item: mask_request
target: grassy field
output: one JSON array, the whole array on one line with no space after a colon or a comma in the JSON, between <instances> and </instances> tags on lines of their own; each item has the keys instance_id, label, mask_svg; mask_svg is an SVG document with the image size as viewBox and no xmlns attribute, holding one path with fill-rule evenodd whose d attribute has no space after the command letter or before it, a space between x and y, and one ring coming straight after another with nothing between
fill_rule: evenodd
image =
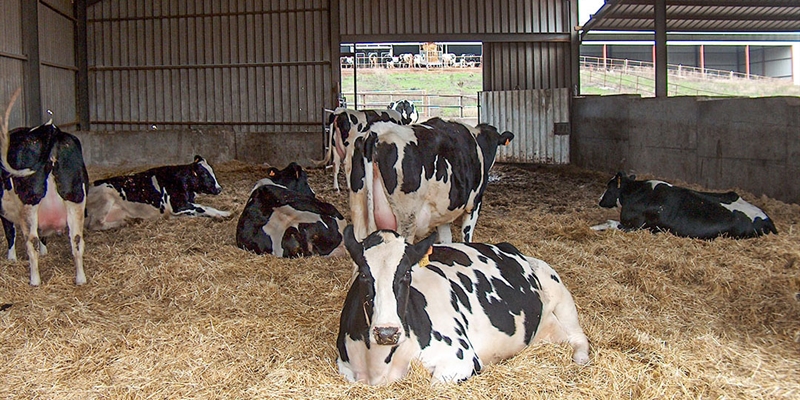
<instances>
[{"instance_id":1,"label":"grassy field","mask_svg":"<svg viewBox=\"0 0 800 400\"><path fill-rule=\"evenodd\" d=\"M359 98L359 104L378 107L403 96L392 95L388 93L402 93L421 104L425 95L464 95L463 102L465 112L471 113L476 104L475 95L482 90L482 73L480 68L458 70L392 69L374 68L376 69L359 69L358 74L358 93L383 92L382 94L371 94ZM670 96L744 96L751 97L774 96L800 96L800 86L793 85L791 80L765 79L728 79L724 78L704 79L695 75L681 76L670 74L668 88ZM648 71L642 70L621 73L617 70L581 69L581 93L602 95L626 93L653 97L655 84L653 78L648 76ZM353 103L354 80L352 69L347 69L342 71L342 89L348 98L349 104ZM447 106L457 104L454 98L429 96L426 104ZM445 108L436 115L457 116L458 110L454 108Z\"/></svg>"}]
</instances>

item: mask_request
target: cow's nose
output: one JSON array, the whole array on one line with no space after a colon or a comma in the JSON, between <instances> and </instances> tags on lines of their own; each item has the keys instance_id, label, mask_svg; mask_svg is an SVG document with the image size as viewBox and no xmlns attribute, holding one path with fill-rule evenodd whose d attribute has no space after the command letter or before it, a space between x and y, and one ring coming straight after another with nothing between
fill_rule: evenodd
<instances>
[{"instance_id":1,"label":"cow's nose","mask_svg":"<svg viewBox=\"0 0 800 400\"><path fill-rule=\"evenodd\" d=\"M374 327L374 333L376 342L380 345L394 345L398 343L400 333L398 327Z\"/></svg>"}]
</instances>

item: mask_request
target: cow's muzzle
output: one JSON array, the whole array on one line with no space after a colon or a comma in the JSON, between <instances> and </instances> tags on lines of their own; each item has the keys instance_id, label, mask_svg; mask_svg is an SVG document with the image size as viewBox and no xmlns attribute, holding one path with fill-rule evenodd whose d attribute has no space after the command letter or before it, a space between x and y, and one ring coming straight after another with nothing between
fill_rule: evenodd
<instances>
[{"instance_id":1,"label":"cow's muzzle","mask_svg":"<svg viewBox=\"0 0 800 400\"><path fill-rule=\"evenodd\" d=\"M400 332L399 328L395 327L374 327L373 330L375 340L378 345L395 345L398 343L400 336Z\"/></svg>"}]
</instances>

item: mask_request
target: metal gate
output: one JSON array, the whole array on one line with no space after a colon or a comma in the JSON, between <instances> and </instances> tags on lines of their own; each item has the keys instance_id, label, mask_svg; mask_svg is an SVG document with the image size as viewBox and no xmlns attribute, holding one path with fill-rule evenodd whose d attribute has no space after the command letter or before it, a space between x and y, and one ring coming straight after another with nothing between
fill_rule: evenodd
<instances>
[{"instance_id":1,"label":"metal gate","mask_svg":"<svg viewBox=\"0 0 800 400\"><path fill-rule=\"evenodd\" d=\"M501 132L508 130L514 133L515 137L508 146L502 146L498 149L497 162L524 163L568 164L570 157L569 150L570 130L569 117L570 91L566 88L559 89L519 90L479 92L479 121L495 126Z\"/></svg>"}]
</instances>

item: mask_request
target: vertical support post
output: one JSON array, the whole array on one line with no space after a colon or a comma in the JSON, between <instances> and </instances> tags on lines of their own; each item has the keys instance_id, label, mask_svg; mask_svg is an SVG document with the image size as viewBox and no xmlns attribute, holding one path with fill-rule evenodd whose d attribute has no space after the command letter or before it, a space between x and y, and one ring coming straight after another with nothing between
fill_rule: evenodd
<instances>
[{"instance_id":1,"label":"vertical support post","mask_svg":"<svg viewBox=\"0 0 800 400\"><path fill-rule=\"evenodd\" d=\"M341 81L341 52L339 16L339 0L329 0L328 5L328 17L330 29L330 45L331 81L331 90L327 104L334 109L338 106L338 98L342 92Z\"/></svg>"},{"instance_id":2,"label":"vertical support post","mask_svg":"<svg viewBox=\"0 0 800 400\"><path fill-rule=\"evenodd\" d=\"M25 117L25 122L26 126L36 126L42 124L42 106L40 76L40 51L39 47L38 0L21 1L22 25L22 45L23 53L27 56L27 61L23 63L23 73L24 79L23 90Z\"/></svg>"},{"instance_id":3,"label":"vertical support post","mask_svg":"<svg viewBox=\"0 0 800 400\"><path fill-rule=\"evenodd\" d=\"M655 78L656 82L655 97L667 97L667 58L666 31L667 27L666 20L666 0L655 0L655 14L654 18L655 22Z\"/></svg>"},{"instance_id":4,"label":"vertical support post","mask_svg":"<svg viewBox=\"0 0 800 400\"><path fill-rule=\"evenodd\" d=\"M74 7L74 14L76 18L75 35L75 55L76 65L78 69L76 79L76 104L77 120L80 130L86 131L90 130L89 89L88 69L87 28L87 0L75 0Z\"/></svg>"},{"instance_id":5,"label":"vertical support post","mask_svg":"<svg viewBox=\"0 0 800 400\"><path fill-rule=\"evenodd\" d=\"M568 15L569 23L567 26L571 27L570 31L571 47L571 61L570 66L571 80L570 84L572 95L576 96L580 95L580 35L578 29L579 21L577 0L573 0L568 3L569 11ZM526 89L534 89L531 87L526 87Z\"/></svg>"},{"instance_id":6,"label":"vertical support post","mask_svg":"<svg viewBox=\"0 0 800 400\"><path fill-rule=\"evenodd\" d=\"M704 49L704 45L700 44L700 68L701 76L705 76L705 68Z\"/></svg>"},{"instance_id":7,"label":"vertical support post","mask_svg":"<svg viewBox=\"0 0 800 400\"><path fill-rule=\"evenodd\" d=\"M750 76L750 47L749 45L745 45L745 64L746 76L749 80ZM762 70L762 75L767 75L763 73L763 71Z\"/></svg>"}]
</instances>

